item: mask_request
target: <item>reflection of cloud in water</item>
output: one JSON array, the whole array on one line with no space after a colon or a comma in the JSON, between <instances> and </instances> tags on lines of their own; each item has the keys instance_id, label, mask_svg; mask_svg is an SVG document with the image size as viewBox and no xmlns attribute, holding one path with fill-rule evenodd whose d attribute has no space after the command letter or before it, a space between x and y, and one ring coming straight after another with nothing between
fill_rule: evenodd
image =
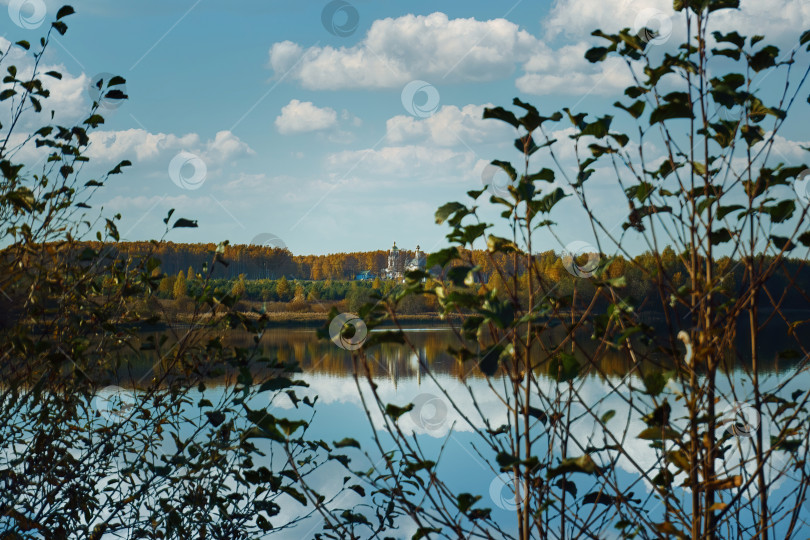
<instances>
[{"instance_id":1,"label":"reflection of cloud in water","mask_svg":"<svg viewBox=\"0 0 810 540\"><path fill-rule=\"evenodd\" d=\"M637 476L655 466L659 460L659 452L650 447L650 441L639 439L638 434L648 427L640 416L654 408L650 397L635 395L633 408L623 396L629 395L629 386L638 387L640 383L636 377L611 377L604 379L589 377L575 382L576 393L571 402L571 433L583 448L588 446L601 447L603 443L620 445L624 453L617 461L617 466L626 473ZM464 383L451 376L439 375L437 384L431 378L390 380L383 377L375 379L381 402L403 406L425 393L440 397L447 406L446 417L439 426L414 421L413 415L405 414L398 421L404 434L440 438L446 437L452 428L456 433L472 433L470 423L477 428L485 427L473 404L473 400ZM310 386L306 393L318 396L322 411L328 410L331 404L351 405L356 416L344 419L346 427L368 422L362 411L362 403L354 379L338 378L310 373L303 376ZM744 479L755 472L752 439L748 437L734 437L727 444L729 448L717 466L718 470L740 475L739 466L744 463ZM505 405L482 379L468 379L468 383L483 415L494 429L507 421ZM684 402L669 394L668 401L671 406L670 423L681 432L688 431L688 416ZM740 400L748 396L740 390L750 388L739 371L731 378L718 379L718 395L731 395L732 383ZM771 457L773 466L766 471L768 481L774 480L773 490L786 481L775 473L788 463L788 456L776 453ZM770 436L779 432L763 413L762 423L764 431L765 451L770 447ZM616 413L606 424L606 432L602 431L598 421L586 411L586 405L592 407L597 419L612 409ZM537 384L546 396L554 396L556 383L542 378ZM383 415L375 406L370 415L375 430L384 429ZM367 403L375 403L366 380L361 380L361 389ZM592 457L604 465L610 457L607 451L592 452ZM781 377L773 376L764 379L765 386L779 384ZM731 407L721 401L717 406L718 416ZM439 386L453 396L454 408ZM685 479L685 473L679 473L675 479L676 485ZM534 425L539 434L547 428L538 423ZM747 498L756 494L753 485L746 493ZM797 383L782 392L788 394L801 383ZM568 455L583 453L574 446ZM645 481L645 490L650 491L652 486ZM466 420L458 411L467 413ZM541 438L538 448L544 443Z\"/></svg>"}]
</instances>

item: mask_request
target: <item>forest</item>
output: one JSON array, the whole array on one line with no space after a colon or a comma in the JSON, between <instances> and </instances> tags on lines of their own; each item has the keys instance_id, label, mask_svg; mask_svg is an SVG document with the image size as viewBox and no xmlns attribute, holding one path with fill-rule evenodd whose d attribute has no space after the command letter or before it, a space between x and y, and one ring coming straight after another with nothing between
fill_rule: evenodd
<instances>
[{"instance_id":1,"label":"forest","mask_svg":"<svg viewBox=\"0 0 810 540\"><path fill-rule=\"evenodd\" d=\"M198 291L204 277L221 293L236 290L243 299L259 302L330 301L366 297L372 289L387 294L401 284L376 277L371 280L354 280L359 272L370 269L375 276L387 265L387 253L381 250L323 255L295 255L286 249L261 246L225 245L223 255L229 265L207 266L218 248L213 244L190 244L134 242L121 242L105 246L97 242L81 244L99 252L113 250L136 263L144 257L160 259L160 266L153 270L153 275L161 277L158 292L162 298L184 297ZM689 286L688 270L679 256L670 246L661 251L660 260L648 252L631 258L592 253L580 253L573 264L566 261L563 252L541 251L533 256L537 271L535 279L563 294L571 294L577 284L580 304L588 304L596 289L580 282L577 269L590 265L604 267L605 275L611 279L622 279L626 290L642 310L657 309L655 277L660 272L668 284L676 290ZM528 291L526 262L523 256L515 262L511 254L461 248L458 253L475 267L475 281L486 290L499 290L504 297L517 286L519 296ZM768 276L767 285L772 291L786 291L794 287L799 291L810 291L810 270L805 259L786 257L780 272ZM714 264L716 273L724 276L718 290L730 297L736 294L735 287L742 281L744 269L739 260L719 256ZM797 309L806 306L810 298L804 292L780 297L778 304L781 309ZM441 278L442 267L434 265L430 272L433 277ZM400 271L404 271L408 257L399 256ZM759 263L767 266L773 257L763 256ZM178 275L183 283L179 286L185 293L175 292ZM443 272L461 263L453 260ZM515 276L516 281L504 280L506 276Z\"/></svg>"}]
</instances>

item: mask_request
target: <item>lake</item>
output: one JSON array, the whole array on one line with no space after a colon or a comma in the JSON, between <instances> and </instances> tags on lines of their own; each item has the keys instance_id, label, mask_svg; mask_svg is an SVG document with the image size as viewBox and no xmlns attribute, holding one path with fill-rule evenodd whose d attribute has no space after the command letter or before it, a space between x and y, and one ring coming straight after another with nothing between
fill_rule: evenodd
<instances>
[{"instance_id":1,"label":"lake","mask_svg":"<svg viewBox=\"0 0 810 540\"><path fill-rule=\"evenodd\" d=\"M480 440L476 430L505 423L506 413L499 396L503 378L487 378L475 369L463 366L445 352L448 346L458 345L458 338L447 328L409 328L405 331L414 349L394 344L377 345L369 349L369 368L382 401L402 406L413 402L415 407L397 420L402 431L415 438L427 457L437 462L436 472L454 493L469 492L483 496L478 506L491 508L494 521L503 524L506 534L514 533L515 490L510 476L499 471L491 451ZM354 470L380 465L380 450L375 446L373 436L376 432L383 450L394 448L384 428L385 420L380 410L364 411L363 398L370 402L372 397L367 381L354 379L352 355L329 341L318 339L314 329L277 328L264 331L257 346L263 355L286 362L295 361L301 365L307 388L295 389L299 398L317 399L314 408L293 402L284 392L259 394L249 401L251 408L264 407L272 394L271 410L278 416L311 420L306 437L331 443L349 437L361 442L362 450L344 448ZM600 417L609 411L616 412L606 423L607 430L619 439L627 454L617 460L615 477L627 496L639 500L650 519L662 519L663 507L646 480L641 478L637 469L651 467L660 459L648 442L635 437L647 427L638 411L650 402L629 404L624 397L641 385L633 366L617 351L601 352L589 371L560 393L572 412L571 432L584 441L599 437L598 423L585 412L592 406ZM810 386L810 377L799 362L779 360L780 339L763 340L761 382L763 389L784 397ZM332 460L315 471L307 480L320 494L336 497L332 505L370 514L369 499L344 487L346 469ZM732 385L736 393L733 401L718 402L717 412L732 419L738 411L735 407L751 398L746 356L718 374L720 395L731 394ZM205 420L196 404L203 398L217 404L227 395L231 379L225 375L209 379L204 390L194 389L182 407L181 417ZM126 396L101 392L93 400L96 416L89 421L102 425L121 422L120 408L126 405ZM322 517L310 516L288 529L271 533L270 538L293 539L310 538L322 528ZM751 437L737 437L723 461L731 469L752 455ZM767 470L773 497L790 496L796 481L776 470ZM274 526L312 511L285 495L281 514L272 520ZM129 376L136 380L148 376L155 359L153 353L132 359ZM280 470L284 460L269 441L258 439L257 446L266 453L263 464L272 470ZM544 426L537 422L538 451L561 456L560 440L543 443ZM597 485L595 479L586 475L571 475L580 497ZM254 336L243 332L230 332L227 345L254 347ZM577 355L582 362L596 350L595 344L582 335ZM545 395L552 396L562 387L539 373L539 387ZM411 521L402 521L396 538L411 538L417 528ZM748 423L762 424L766 435L775 433L766 414L761 418L744 418ZM618 538L612 517L606 523L598 538ZM671 402L673 423L681 422L685 407L678 401ZM592 512L596 504L572 504L570 512ZM608 458L605 452L591 451L591 456L598 465ZM743 512L737 517L743 525L752 519ZM172 453L172 441L164 440L166 453ZM756 494L752 487L743 496L744 500ZM805 502L805 515L810 521L810 504ZM801 531L810 535L810 522ZM569 449L568 456L583 453ZM777 456L776 465L786 463ZM421 359L431 367L424 370ZM130 428L137 433L136 420Z\"/></svg>"},{"instance_id":2,"label":"lake","mask_svg":"<svg viewBox=\"0 0 810 540\"><path fill-rule=\"evenodd\" d=\"M413 402L415 408L398 420L402 431L415 436L427 456L438 462L437 473L448 481L455 493L468 492L483 495L480 506L492 508L496 522L514 523L514 493L511 479L492 466L494 460L475 433L487 421L496 427L507 420L499 397L479 371L462 366L445 352L448 346L459 343L451 330L438 328L410 328L405 331L414 349L399 345L377 345L369 351L372 360L369 365L382 401L400 406ZM301 378L310 386L298 393L300 397L318 398L308 436L330 442L349 437L359 440L368 456L349 448L353 467L362 469L377 464L380 454L371 442L375 430L384 444L391 441L385 432L383 415L375 409L367 417L361 398L372 399L366 380L355 381L351 354L329 341L317 339L314 329L283 329L265 330L258 345L265 355L284 361L297 361L305 371ZM565 396L576 419L571 429L582 436L597 435L593 419L585 414L585 404L596 407L600 415L612 409L616 413L606 426L620 438L629 458L619 458L617 479L641 501L651 517L662 517L663 508L659 500L649 497L652 490L637 474L637 467L652 467L658 458L647 441L634 437L646 427L636 409L622 397L629 394L629 387L641 385L630 363L619 352L603 352L589 373L578 379ZM763 339L760 379L763 389L784 396L810 387L810 375L804 370L787 385L783 381L802 364L780 360L780 339ZM721 396L735 391L734 401L718 402L717 413L733 417L737 406L751 398L746 355L718 375ZM345 470L332 463L310 479L321 494L339 492ZM734 467L752 454L751 438L739 437L725 457L725 466ZM307 538L320 528L321 518L312 518L281 534L281 538ZM297 409L283 393L273 402L275 408L294 418L310 418L311 409L301 406ZM791 478L768 471L773 497L790 493L794 484ZM364 498L351 491L338 497L336 506L362 509ZM229 337L229 344L249 347L254 343L252 334L234 332ZM596 485L588 476L575 474L579 495ZM473 399L461 379L466 380L482 414L463 417L458 411L474 411ZM582 336L581 363L597 346ZM417 528L412 523L403 521L400 538L410 538ZM762 423L767 435L774 432L765 415L761 419L745 418L752 423ZM599 538L618 537L609 520ZM672 404L674 419L684 415L684 407L677 401ZM550 380L540 378L549 395L558 387ZM219 393L227 382L210 385L208 392ZM420 366L420 358L427 360L431 374ZM287 513L296 509L295 502L282 507ZM593 452L594 461L607 458L603 453ZM750 521L750 516L740 515L741 524ZM590 511L591 506L581 506L577 511ZM753 488L743 496L754 496ZM501 380L493 378L495 389ZM552 452L559 455L560 447L555 447ZM810 519L810 506L804 504Z\"/></svg>"}]
</instances>

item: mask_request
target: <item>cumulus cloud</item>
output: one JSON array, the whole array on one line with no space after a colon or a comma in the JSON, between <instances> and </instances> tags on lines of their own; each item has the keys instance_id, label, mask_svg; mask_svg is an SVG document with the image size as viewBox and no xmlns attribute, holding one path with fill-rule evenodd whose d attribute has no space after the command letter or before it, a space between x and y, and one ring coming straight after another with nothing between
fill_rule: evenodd
<instances>
[{"instance_id":1,"label":"cumulus cloud","mask_svg":"<svg viewBox=\"0 0 810 540\"><path fill-rule=\"evenodd\" d=\"M386 125L387 140L393 144L399 144L416 141L432 143L441 146L452 146L481 143L501 142L508 139L514 133L511 128L502 123L483 119L483 111L485 107L492 107L492 104L477 105L471 104L462 107L452 106L444 106L428 118L421 119L405 115L398 115L387 120Z\"/></svg>"},{"instance_id":2,"label":"cumulus cloud","mask_svg":"<svg viewBox=\"0 0 810 540\"><path fill-rule=\"evenodd\" d=\"M43 115L37 115L31 110L24 112L16 127L20 129L28 129L48 121L50 116L44 112L54 110L54 122L66 124L81 120L89 114L90 108L90 100L86 93L86 89L90 82L90 78L86 74L72 75L63 64L47 64L43 63L38 66L39 79L50 93L48 98L40 98L43 108ZM3 71L10 65L14 65L17 69L17 78L26 81L32 78L34 67L32 54L12 44L8 39L0 37L0 52L8 54L8 58L3 61ZM7 107L2 110L0 118L5 126L11 110ZM57 71L63 76L60 80L43 74L50 71ZM0 83L0 91L12 87L11 83Z\"/></svg>"},{"instance_id":3,"label":"cumulus cloud","mask_svg":"<svg viewBox=\"0 0 810 540\"><path fill-rule=\"evenodd\" d=\"M525 61L537 45L537 39L514 23L504 19L480 21L473 18L449 19L446 14L438 12L428 15L406 15L401 17L380 19L373 22L365 38L355 46L338 48L316 46L305 49L290 41L276 43L271 47L269 64L278 77L284 75L298 81L304 88L324 90L360 88L392 88L401 86L414 79L441 80L448 82L487 81L499 79L512 74L515 63Z\"/></svg>"},{"instance_id":4,"label":"cumulus cloud","mask_svg":"<svg viewBox=\"0 0 810 540\"><path fill-rule=\"evenodd\" d=\"M584 54L592 46L582 42L554 50L543 47L524 64L525 74L516 80L516 86L522 92L537 95L543 95L559 93L580 94L614 94L617 89L623 89L631 85L633 81L625 63L620 58L610 58L598 64L593 64L584 59Z\"/></svg>"},{"instance_id":5,"label":"cumulus cloud","mask_svg":"<svg viewBox=\"0 0 810 540\"><path fill-rule=\"evenodd\" d=\"M598 28L611 33L625 27L634 28L649 22L648 27L652 28L666 19L673 23L673 37L679 40L685 37L679 20L680 14L674 13L671 0L556 0L548 16L543 22L547 37L552 38L562 34L570 37L586 35ZM712 28L724 31L735 30L744 35L762 34L778 42L780 38L793 40L810 25L810 4L803 0L740 0L740 10L720 10L711 15Z\"/></svg>"},{"instance_id":6,"label":"cumulus cloud","mask_svg":"<svg viewBox=\"0 0 810 540\"><path fill-rule=\"evenodd\" d=\"M91 145L88 151L88 158L102 162L115 162L125 159L134 159L138 161L148 161L181 151L191 152L198 155L208 164L221 164L237 157L255 154L253 150L230 131L219 131L212 140L202 141L198 134L192 133L181 136L163 133L151 133L142 129L130 129L119 131L97 131L90 134Z\"/></svg>"},{"instance_id":7,"label":"cumulus cloud","mask_svg":"<svg viewBox=\"0 0 810 540\"><path fill-rule=\"evenodd\" d=\"M370 178L376 178L378 183L384 178L399 179L416 179L421 178L444 179L458 179L472 171L476 161L474 153L423 145L406 145L333 153L326 158L327 169L337 171L334 175L349 174L358 174Z\"/></svg>"},{"instance_id":8,"label":"cumulus cloud","mask_svg":"<svg viewBox=\"0 0 810 540\"><path fill-rule=\"evenodd\" d=\"M511 77L520 66L524 72L516 81L517 89L528 94L542 95L564 91L571 94L608 93L627 86L631 81L625 66L618 59L595 65L586 61L583 55L589 47L584 41L554 49L544 41L506 19L480 21L473 18L451 19L444 13L437 12L429 15L408 15L374 21L365 39L350 47L304 47L291 41L277 42L271 47L269 64L277 76L284 76L297 81L305 88L319 90L398 88L414 80L425 80L438 85L465 82L483 82ZM552 35L559 30L553 27L547 31ZM556 15L559 20L564 16L562 12Z\"/></svg>"},{"instance_id":9,"label":"cumulus cloud","mask_svg":"<svg viewBox=\"0 0 810 540\"><path fill-rule=\"evenodd\" d=\"M328 129L337 125L337 115L336 111L328 107L322 108L315 106L312 102L293 99L287 105L282 108L281 113L275 120L275 124L280 134L303 133Z\"/></svg>"}]
</instances>

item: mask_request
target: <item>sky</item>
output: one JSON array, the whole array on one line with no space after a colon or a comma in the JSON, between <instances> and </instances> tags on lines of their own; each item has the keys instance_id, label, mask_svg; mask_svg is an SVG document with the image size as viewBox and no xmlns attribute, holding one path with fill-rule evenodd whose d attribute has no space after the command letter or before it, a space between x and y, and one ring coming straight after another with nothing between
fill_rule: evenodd
<instances>
[{"instance_id":1,"label":"sky","mask_svg":"<svg viewBox=\"0 0 810 540\"><path fill-rule=\"evenodd\" d=\"M76 0L66 36L57 36L42 63L62 70L66 77L52 83L48 108L54 108L56 123L82 121L91 106L90 82L105 73L124 76L129 100L102 108L106 121L92 136L88 175L128 158L134 165L108 182L93 198L93 212L123 215L119 225L123 240L146 240L163 236L166 212L198 221L198 228L172 230L166 238L172 241L244 244L271 238L299 255L387 249L394 240L402 248L430 251L446 246L446 227L434 224L434 210L447 201L465 199L466 190L480 189L485 181L502 183L486 166L493 159L518 161L513 130L501 122L481 119L484 106L509 106L514 96L532 103L547 114L559 109L620 116L613 104L632 80L619 60L590 65L582 54L600 41L589 34L593 29L659 28L661 53L678 44L683 32L668 0L575 0L487 2L300 1L146 0L135 2ZM797 0L742 0L742 11L717 15L718 28L750 35L760 33L787 52L810 23L810 3ZM0 0L9 10L0 11L0 49L19 39L38 40L61 4L45 0ZM593 178L591 205L607 225L618 230L627 208L610 169L599 169ZM557 250L573 241L593 242L593 234L572 197L561 206L556 237L539 234L534 247ZM802 99L777 142L777 160L792 164L808 161L800 145L810 145L806 124L810 106ZM560 158L572 168L574 154L569 146L560 150ZM780 88L775 78L760 84L774 96ZM36 149L22 148L17 157L36 160ZM562 122L552 128L563 138L572 131ZM483 216L495 219L494 209L486 208ZM649 154L662 153L652 143Z\"/></svg>"}]
</instances>

